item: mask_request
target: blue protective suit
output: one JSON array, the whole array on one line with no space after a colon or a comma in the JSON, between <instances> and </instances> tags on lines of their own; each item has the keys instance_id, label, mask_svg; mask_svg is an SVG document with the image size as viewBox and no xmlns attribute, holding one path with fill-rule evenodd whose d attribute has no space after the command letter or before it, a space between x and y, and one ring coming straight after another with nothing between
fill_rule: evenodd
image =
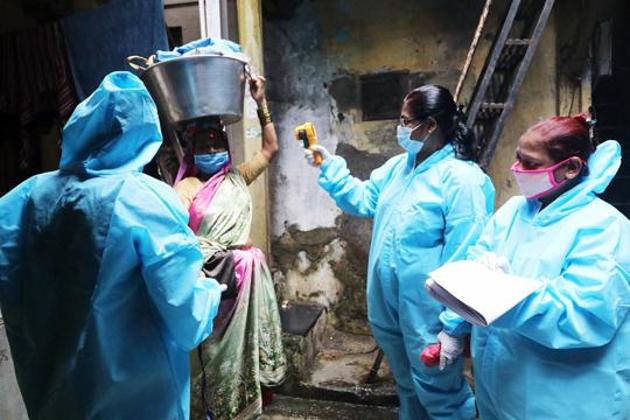
<instances>
[{"instance_id":1,"label":"blue protective suit","mask_svg":"<svg viewBox=\"0 0 630 420\"><path fill-rule=\"evenodd\" d=\"M31 419L187 419L189 415L189 351L210 334L220 299L219 284L211 279L198 279L203 259L197 240L187 226L187 216L173 190L165 184L142 174L141 169L154 156L162 141L155 105L141 81L131 73L117 72L107 76L97 90L77 107L64 129L60 170L32 177L0 199L0 300L19 385Z\"/></svg>"},{"instance_id":2,"label":"blue protective suit","mask_svg":"<svg viewBox=\"0 0 630 420\"><path fill-rule=\"evenodd\" d=\"M494 252L507 258L513 274L542 280L543 287L487 328L473 327L473 356L478 406L482 419L559 419L620 420L630 418L630 324L627 317L630 304L630 222L614 208L595 196L605 190L620 166L620 145L613 141L607 141L599 146L588 162L589 174L578 184L541 210L539 201L516 196L502 206L488 224L480 240L469 252L472 260L485 252ZM452 319L442 318L452 328L456 327Z\"/></svg>"},{"instance_id":3,"label":"blue protective suit","mask_svg":"<svg viewBox=\"0 0 630 420\"><path fill-rule=\"evenodd\" d=\"M426 345L434 343L441 328L439 316L443 308L425 292L424 285L427 274L448 261L464 258L469 245L475 242L493 209L494 189L488 177L473 163L457 159L451 144L434 153L414 169L415 155L403 154L394 157L373 172L368 181L361 181L351 176L344 160L337 156L325 160L321 167L320 184L344 211L357 216L374 217L374 222L369 261L367 285L368 316L373 335L384 352L395 377L400 398L400 418L413 420L425 418L473 419L475 415L474 401L470 390L462 375L462 359L442 371L437 368L427 368L418 359Z\"/></svg>"}]
</instances>

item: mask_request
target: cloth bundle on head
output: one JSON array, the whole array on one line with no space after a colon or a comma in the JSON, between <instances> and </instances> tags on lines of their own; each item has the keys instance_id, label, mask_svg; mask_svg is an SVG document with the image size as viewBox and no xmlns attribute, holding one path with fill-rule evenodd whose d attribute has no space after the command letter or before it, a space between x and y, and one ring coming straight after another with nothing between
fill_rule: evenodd
<instances>
[{"instance_id":1,"label":"cloth bundle on head","mask_svg":"<svg viewBox=\"0 0 630 420\"><path fill-rule=\"evenodd\" d=\"M155 55L155 62L165 61L193 55L218 55L232 57L244 62L250 62L249 57L242 53L240 45L231 41L219 38L204 38L196 40L175 48L171 51L166 51L158 50Z\"/></svg>"},{"instance_id":2,"label":"cloth bundle on head","mask_svg":"<svg viewBox=\"0 0 630 420\"><path fill-rule=\"evenodd\" d=\"M148 54L162 48L168 48L168 45L162 0L113 0L88 12L75 14L62 20L62 27L68 49L68 55L78 99L83 100L98 87L104 76L113 71L126 69L125 58L132 54Z\"/></svg>"}]
</instances>

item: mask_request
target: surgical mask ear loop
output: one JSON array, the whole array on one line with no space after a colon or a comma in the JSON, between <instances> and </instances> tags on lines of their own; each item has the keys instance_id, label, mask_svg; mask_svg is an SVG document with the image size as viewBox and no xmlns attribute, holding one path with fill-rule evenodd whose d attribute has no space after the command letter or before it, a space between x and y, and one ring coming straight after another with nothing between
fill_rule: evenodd
<instances>
[{"instance_id":1,"label":"surgical mask ear loop","mask_svg":"<svg viewBox=\"0 0 630 420\"><path fill-rule=\"evenodd\" d=\"M433 130L429 130L423 139L415 140L423 142L426 146L426 144L430 139L436 129L434 128ZM423 122L419 123L414 129L422 125L431 121L432 120L436 127L437 123L434 118L430 116L431 117L426 118Z\"/></svg>"},{"instance_id":2,"label":"surgical mask ear loop","mask_svg":"<svg viewBox=\"0 0 630 420\"><path fill-rule=\"evenodd\" d=\"M426 142L430 135L432 135L433 131L429 132L423 139L411 139L411 135L412 135L414 131L423 125L429 120L427 119L423 121L418 123L416 126L411 129L410 134L410 139L416 141Z\"/></svg>"}]
</instances>

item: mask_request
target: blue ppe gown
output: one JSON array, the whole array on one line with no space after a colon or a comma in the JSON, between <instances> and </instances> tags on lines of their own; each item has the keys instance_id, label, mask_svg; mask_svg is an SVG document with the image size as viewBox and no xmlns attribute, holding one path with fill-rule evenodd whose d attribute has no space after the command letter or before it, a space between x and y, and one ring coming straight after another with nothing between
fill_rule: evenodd
<instances>
[{"instance_id":1,"label":"blue ppe gown","mask_svg":"<svg viewBox=\"0 0 630 420\"><path fill-rule=\"evenodd\" d=\"M368 317L373 335L385 354L396 380L400 401L399 418L413 420L426 418L443 419L473 419L475 415L474 399L462 373L462 358L441 372L438 368L427 368L419 361L419 355L428 344L434 343L441 328L438 316L444 308L425 293L424 284L427 274L448 261L464 258L469 245L475 242L493 209L494 189L489 179L476 164L456 158L453 146L448 144L414 168L415 154L402 154L394 157L372 172L368 181L362 181L351 176L344 160L338 155L325 160L321 167L320 184L331 196L342 210L353 215L374 218L367 282Z\"/></svg>"},{"instance_id":2,"label":"blue ppe gown","mask_svg":"<svg viewBox=\"0 0 630 420\"><path fill-rule=\"evenodd\" d=\"M493 252L508 259L512 274L540 280L542 285L540 289L487 328L473 327L472 348L478 406L483 420L550 419L625 420L630 418L630 324L627 319L630 306L630 221L613 207L597 197L609 184L620 166L620 145L613 141L607 141L599 146L588 162L589 174L578 184L541 210L539 201L516 196L502 206L488 224L478 243L469 252L469 259L475 259L485 252ZM454 329L456 321L448 316L441 318Z\"/></svg>"},{"instance_id":3,"label":"blue ppe gown","mask_svg":"<svg viewBox=\"0 0 630 420\"><path fill-rule=\"evenodd\" d=\"M19 384L30 419L187 419L189 415L189 351L210 334L220 299L219 285L214 279L198 279L203 259L197 240L187 225L187 216L171 187L141 173L141 168L154 157L162 141L155 104L140 79L128 72L116 72L107 76L97 90L77 107L64 129L60 170L31 177L0 199L0 302Z\"/></svg>"}]
</instances>

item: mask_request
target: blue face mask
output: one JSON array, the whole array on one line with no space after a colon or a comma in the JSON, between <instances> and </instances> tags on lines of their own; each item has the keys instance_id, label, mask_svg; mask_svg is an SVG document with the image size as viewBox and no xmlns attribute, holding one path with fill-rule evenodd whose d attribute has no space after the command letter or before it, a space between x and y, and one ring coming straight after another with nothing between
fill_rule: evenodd
<instances>
[{"instance_id":1,"label":"blue face mask","mask_svg":"<svg viewBox=\"0 0 630 420\"><path fill-rule=\"evenodd\" d=\"M218 172L228 163L229 159L229 155L227 151L223 152L206 154L198 154L194 155L194 161L196 166L201 173L208 175L214 174Z\"/></svg>"},{"instance_id":2,"label":"blue face mask","mask_svg":"<svg viewBox=\"0 0 630 420\"><path fill-rule=\"evenodd\" d=\"M421 125L419 124L413 128L405 127L401 125L397 125L397 140L399 145L408 152L412 154L416 154L420 152L424 145L427 138L419 140L411 139L411 135L415 129L416 129Z\"/></svg>"}]
</instances>

